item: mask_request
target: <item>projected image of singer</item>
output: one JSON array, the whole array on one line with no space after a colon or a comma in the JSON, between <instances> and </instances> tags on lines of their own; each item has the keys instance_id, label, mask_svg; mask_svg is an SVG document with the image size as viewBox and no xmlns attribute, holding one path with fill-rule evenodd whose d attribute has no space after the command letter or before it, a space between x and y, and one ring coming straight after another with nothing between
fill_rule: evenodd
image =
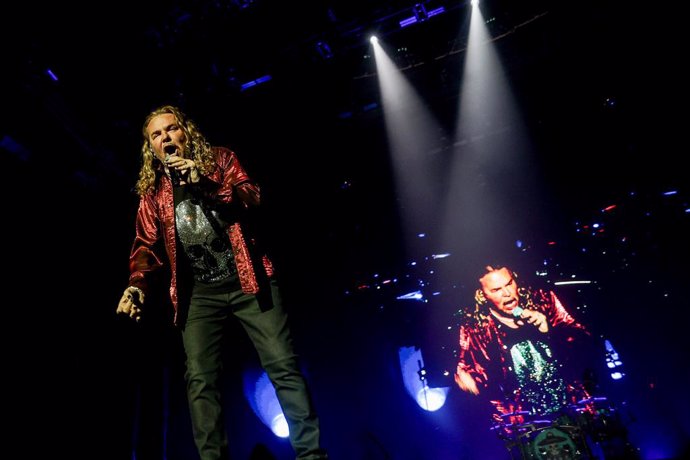
<instances>
[{"instance_id":1,"label":"projected image of singer","mask_svg":"<svg viewBox=\"0 0 690 460\"><path fill-rule=\"evenodd\" d=\"M506 422L505 414L553 414L567 404L567 391L574 388L564 376L568 370L564 365L569 358L574 357L578 346L583 354L590 344L589 335L585 328L570 315L554 292L518 286L515 273L505 266L487 266L486 271L479 279L480 288L476 290L474 306L463 311L463 317L459 335L459 354L455 380L460 389L476 395L482 394L488 397L495 409L494 420ZM584 388L581 393L573 397L580 398L586 395ZM520 422L522 418L518 416L509 421Z\"/></svg>"}]
</instances>

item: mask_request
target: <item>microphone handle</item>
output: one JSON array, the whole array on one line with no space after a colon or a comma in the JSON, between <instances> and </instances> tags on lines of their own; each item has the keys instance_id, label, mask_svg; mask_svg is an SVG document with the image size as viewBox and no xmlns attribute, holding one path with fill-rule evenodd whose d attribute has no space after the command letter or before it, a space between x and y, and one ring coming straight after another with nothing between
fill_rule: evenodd
<instances>
[{"instance_id":1,"label":"microphone handle","mask_svg":"<svg viewBox=\"0 0 690 460\"><path fill-rule=\"evenodd\" d=\"M167 167L168 173L173 186L179 186L180 184L180 178L179 174L177 170L171 167ZM166 156L166 162L169 160L170 156L168 153Z\"/></svg>"},{"instance_id":2,"label":"microphone handle","mask_svg":"<svg viewBox=\"0 0 690 460\"><path fill-rule=\"evenodd\" d=\"M178 171L173 168L168 168L169 175L173 186L179 186L180 184L180 178L178 172Z\"/></svg>"},{"instance_id":3,"label":"microphone handle","mask_svg":"<svg viewBox=\"0 0 690 460\"><path fill-rule=\"evenodd\" d=\"M522 314L524 311L525 310L521 307L517 306L512 311L512 315L517 319L522 318Z\"/></svg>"}]
</instances>

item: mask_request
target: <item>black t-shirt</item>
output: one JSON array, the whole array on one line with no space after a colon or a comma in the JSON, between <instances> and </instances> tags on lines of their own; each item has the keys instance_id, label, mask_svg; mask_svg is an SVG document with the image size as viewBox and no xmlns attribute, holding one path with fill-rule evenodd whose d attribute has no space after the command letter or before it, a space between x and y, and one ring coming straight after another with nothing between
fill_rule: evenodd
<instances>
[{"instance_id":1,"label":"black t-shirt","mask_svg":"<svg viewBox=\"0 0 690 460\"><path fill-rule=\"evenodd\" d=\"M175 186L173 194L174 198L177 240L183 251L178 251L178 263L181 269L189 272L193 287L195 292L214 293L221 292L236 288L238 284L238 276L231 245L226 232L228 225L202 198L193 194L193 186L183 185Z\"/></svg>"}]
</instances>

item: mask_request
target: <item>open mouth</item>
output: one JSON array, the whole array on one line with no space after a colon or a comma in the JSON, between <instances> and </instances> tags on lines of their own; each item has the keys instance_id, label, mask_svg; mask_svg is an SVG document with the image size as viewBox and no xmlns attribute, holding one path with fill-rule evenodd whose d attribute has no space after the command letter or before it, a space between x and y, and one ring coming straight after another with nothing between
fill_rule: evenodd
<instances>
[{"instance_id":1,"label":"open mouth","mask_svg":"<svg viewBox=\"0 0 690 460\"><path fill-rule=\"evenodd\" d=\"M168 144L163 147L163 151L168 155L171 155L177 152L177 147L173 144Z\"/></svg>"}]
</instances>

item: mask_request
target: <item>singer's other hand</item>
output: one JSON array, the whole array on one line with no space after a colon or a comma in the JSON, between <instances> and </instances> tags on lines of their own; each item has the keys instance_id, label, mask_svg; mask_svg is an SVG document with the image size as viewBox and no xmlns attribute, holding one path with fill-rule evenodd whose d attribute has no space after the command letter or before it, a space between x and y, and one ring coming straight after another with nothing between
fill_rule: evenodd
<instances>
[{"instance_id":1,"label":"singer's other hand","mask_svg":"<svg viewBox=\"0 0 690 460\"><path fill-rule=\"evenodd\" d=\"M144 302L144 293L132 286L126 288L117 306L116 313L127 315L138 322L141 318L142 311L141 308Z\"/></svg>"},{"instance_id":2,"label":"singer's other hand","mask_svg":"<svg viewBox=\"0 0 690 460\"><path fill-rule=\"evenodd\" d=\"M456 383L462 390L470 393L474 395L479 395L479 389L475 381L472 376L468 372L463 370L458 366L454 379Z\"/></svg>"},{"instance_id":3,"label":"singer's other hand","mask_svg":"<svg viewBox=\"0 0 690 460\"><path fill-rule=\"evenodd\" d=\"M528 323L538 328L540 332L544 333L548 332L548 323L545 315L538 311L525 309L521 315L521 319L523 319Z\"/></svg>"}]
</instances>

